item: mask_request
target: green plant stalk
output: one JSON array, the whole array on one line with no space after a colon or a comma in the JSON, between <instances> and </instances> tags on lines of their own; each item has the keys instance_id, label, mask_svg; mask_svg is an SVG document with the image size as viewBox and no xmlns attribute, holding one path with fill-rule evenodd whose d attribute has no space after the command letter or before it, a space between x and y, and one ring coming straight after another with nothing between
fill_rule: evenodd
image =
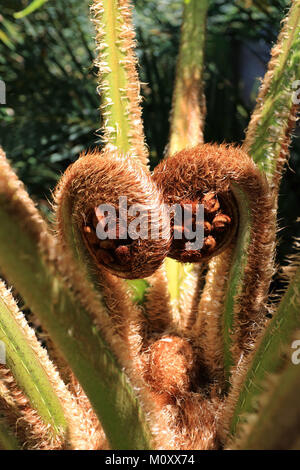
<instances>
[{"instance_id":1,"label":"green plant stalk","mask_svg":"<svg viewBox=\"0 0 300 470\"><path fill-rule=\"evenodd\" d=\"M184 0L183 20L181 34L180 47L177 64L172 107L170 136L168 148L168 155L171 155L183 149L203 142L203 130L205 115L205 103L203 95L203 86L202 82L204 58L204 53L206 22L207 12L209 4L209 0ZM180 298L185 289L185 281L188 275L192 270L192 264L188 269L175 260L168 258L165 263L165 267L168 279L170 297L173 305L180 306Z\"/></svg>"},{"instance_id":2,"label":"green plant stalk","mask_svg":"<svg viewBox=\"0 0 300 470\"><path fill-rule=\"evenodd\" d=\"M263 390L264 382L269 375L279 373L283 362L286 349L290 347L295 332L300 326L300 299L299 295L300 283L300 268L298 268L284 296L279 305L276 313L267 328L251 361L244 381L242 385L232 418L230 428L230 433L235 434L242 415L246 415L254 412L254 403Z\"/></svg>"},{"instance_id":3,"label":"green plant stalk","mask_svg":"<svg viewBox=\"0 0 300 470\"><path fill-rule=\"evenodd\" d=\"M227 284L227 288L225 293L223 319L224 368L226 381L228 382L230 378L231 372L234 362L232 354L233 337L233 333L235 314L235 302L242 290L244 270L247 265L248 255L248 249L251 239L251 213L247 196L238 186L233 185L232 189L238 203L239 217L239 227L236 241L232 256L232 263Z\"/></svg>"},{"instance_id":4,"label":"green plant stalk","mask_svg":"<svg viewBox=\"0 0 300 470\"><path fill-rule=\"evenodd\" d=\"M7 423L6 422L4 417L0 416L0 450L20 450L21 447L19 443L13 434L12 435L11 429Z\"/></svg>"},{"instance_id":5,"label":"green plant stalk","mask_svg":"<svg viewBox=\"0 0 300 470\"><path fill-rule=\"evenodd\" d=\"M185 278L184 273L184 266L180 263L175 260L170 258L166 258L164 265L166 270L168 281L168 286L170 297L172 304L178 306L181 292L181 285Z\"/></svg>"},{"instance_id":6,"label":"green plant stalk","mask_svg":"<svg viewBox=\"0 0 300 470\"><path fill-rule=\"evenodd\" d=\"M96 40L98 52L96 63L99 69L99 90L101 101L101 114L103 121L104 142L124 153L129 153L140 160L146 166L148 162L147 150L145 146L141 115L138 77L135 70L136 60L133 49L134 43L120 35L121 28L126 25L131 30L131 22L128 17L130 2L126 0L120 3L116 0L94 0L93 14L96 31ZM148 285L147 281L138 281L126 280L132 292L132 301L138 303L143 303Z\"/></svg>"},{"instance_id":7,"label":"green plant stalk","mask_svg":"<svg viewBox=\"0 0 300 470\"><path fill-rule=\"evenodd\" d=\"M290 11L278 40L277 44L273 50L268 72L265 76L247 132L244 144L244 148L268 177L270 182L278 183L282 168L288 157L288 146L290 142L290 137L295 125L296 118L299 102L299 87L300 67L300 0L295 0L292 4Z\"/></svg>"},{"instance_id":8,"label":"green plant stalk","mask_svg":"<svg viewBox=\"0 0 300 470\"><path fill-rule=\"evenodd\" d=\"M8 47L12 50L14 50L14 45L12 41L9 38L5 32L1 29L0 30L0 41L1 41Z\"/></svg>"},{"instance_id":9,"label":"green plant stalk","mask_svg":"<svg viewBox=\"0 0 300 470\"><path fill-rule=\"evenodd\" d=\"M144 303L146 294L148 289L150 285L148 281L145 279L138 279L134 280L127 280L128 285L130 289L132 297L132 302L141 305L145 304Z\"/></svg>"},{"instance_id":10,"label":"green plant stalk","mask_svg":"<svg viewBox=\"0 0 300 470\"><path fill-rule=\"evenodd\" d=\"M268 73L266 74L262 88L258 98L258 102L248 129L244 145L244 149L251 155L262 171L266 172L272 188L278 183L288 152L288 145L294 124L293 117L297 110L293 102L293 94L292 83L299 74L299 45L300 31L299 27L300 11L300 1L295 1L293 5L279 38ZM250 245L251 223L250 212L247 208L247 200L244 205L239 204L241 217L237 244L234 250L233 258L225 301L224 318L224 355L226 379L230 379L230 369L233 363L231 348L233 343L232 332L234 321L236 300L243 289L245 268L247 270L247 253Z\"/></svg>"},{"instance_id":11,"label":"green plant stalk","mask_svg":"<svg viewBox=\"0 0 300 470\"><path fill-rule=\"evenodd\" d=\"M98 55L96 63L99 69L99 91L101 99L101 110L102 110L104 142L124 153L129 153L140 160L143 164L147 165L147 153L144 141L144 137L141 117L139 89L139 83L136 71L136 60L133 50L134 45L133 38L133 33L130 16L131 12L129 0L94 0L93 10L96 33L96 40Z\"/></svg>"},{"instance_id":12,"label":"green plant stalk","mask_svg":"<svg viewBox=\"0 0 300 470\"><path fill-rule=\"evenodd\" d=\"M204 54L206 23L207 12L209 4L209 0L184 0L183 22L181 31L180 46L177 64L172 106L170 139L168 149L168 154L171 155L185 148L193 146L203 142L203 130L205 114L205 104L203 94L203 83L202 83L204 63Z\"/></svg>"},{"instance_id":13,"label":"green plant stalk","mask_svg":"<svg viewBox=\"0 0 300 470\"><path fill-rule=\"evenodd\" d=\"M62 433L67 430L68 425L63 408L47 376L46 372L42 366L37 356L31 347L25 335L6 302L0 296L0 339L4 342L6 350L6 365L11 371L18 385L25 394L34 408L45 423L50 426L50 431L54 435Z\"/></svg>"},{"instance_id":14,"label":"green plant stalk","mask_svg":"<svg viewBox=\"0 0 300 470\"><path fill-rule=\"evenodd\" d=\"M168 282L168 288L170 296L171 305L177 310L178 308L179 314L185 315L187 313L184 311L181 312L181 302L182 296L189 291L190 285L190 281L189 277L193 270L193 264L187 263L183 264L171 258L166 258L164 265L166 271Z\"/></svg>"},{"instance_id":15,"label":"green plant stalk","mask_svg":"<svg viewBox=\"0 0 300 470\"><path fill-rule=\"evenodd\" d=\"M295 98L293 84L299 75L299 45L300 31L299 27L300 9L300 2L296 0L293 4L279 37L277 46L272 52L272 59L257 100L257 105L248 128L244 145L244 149L251 155L262 171L266 171L271 187L277 187L282 170L288 155L288 146L294 125L294 119L297 109L293 101ZM278 320L273 320L265 335L255 356L254 360L241 391L233 416L230 428L231 433L235 433L240 414L247 413L251 411L251 404L265 371L271 372L277 363L275 359L279 354L276 347L280 347L280 338L276 334L271 340L270 333L271 325L276 324L276 328L280 328L281 334L285 334L280 325L282 321L279 313ZM245 269L247 262L243 264L242 259L238 258L234 261L231 272L239 272L239 266L242 266L236 285L236 292L232 292L231 297L233 303L225 315L225 320L231 327L233 320L227 321L228 316L234 315L234 300L243 287L243 281ZM233 280L230 276L228 284L230 286ZM230 361L227 360L227 375ZM247 244L242 251L247 252ZM288 325L286 332L290 331ZM285 299L290 294L286 293Z\"/></svg>"},{"instance_id":16,"label":"green plant stalk","mask_svg":"<svg viewBox=\"0 0 300 470\"><path fill-rule=\"evenodd\" d=\"M130 144L128 138L128 134L130 130L130 123L128 118L127 107L125 92L128 80L124 69L121 65L121 60L125 58L125 55L118 46L118 32L122 18L120 15L118 1L114 0L109 2L103 0L103 16L101 20L103 27L103 43L107 45L103 50L103 55L107 56L107 72L103 74L102 80L108 84L102 87L102 94L101 99L104 112L105 128L106 133L110 128L109 138L109 142L125 152L130 152Z\"/></svg>"},{"instance_id":17,"label":"green plant stalk","mask_svg":"<svg viewBox=\"0 0 300 470\"><path fill-rule=\"evenodd\" d=\"M43 255L43 249L37 244L35 232L30 224L23 224L28 218L25 205L22 209L24 212L22 216L16 214L15 209L5 195L0 193L0 217L1 221L0 240L0 264L1 270L5 276L16 288L32 311L36 314L67 361L81 384L101 422L112 449L150 449L150 438L148 429L137 398L124 373L94 324L90 314L81 304L78 299L66 285L58 273L53 274L54 266ZM103 309L103 305L99 304L99 308Z\"/></svg>"},{"instance_id":18,"label":"green plant stalk","mask_svg":"<svg viewBox=\"0 0 300 470\"><path fill-rule=\"evenodd\" d=\"M239 447L245 450L252 450L256 449L269 450L279 450L298 449L300 432L299 429L299 418L300 414L299 399L300 376L299 371L299 365L292 364L289 357L289 364L279 376L269 377L265 385L265 394L262 393L258 404L259 410L254 423L247 424L249 428L244 438L242 437L239 443ZM259 408L260 402L262 406Z\"/></svg>"}]
</instances>

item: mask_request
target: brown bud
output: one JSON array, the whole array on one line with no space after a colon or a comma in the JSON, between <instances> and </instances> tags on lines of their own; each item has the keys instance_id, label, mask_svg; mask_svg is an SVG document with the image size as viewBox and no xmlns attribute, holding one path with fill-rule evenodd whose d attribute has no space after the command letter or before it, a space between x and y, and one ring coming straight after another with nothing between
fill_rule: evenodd
<instances>
[{"instance_id":1,"label":"brown bud","mask_svg":"<svg viewBox=\"0 0 300 470\"><path fill-rule=\"evenodd\" d=\"M190 385L192 371L194 366L193 353L192 347L186 339L171 335L166 335L152 344L149 349L148 368L146 365L146 373L145 378L153 390L159 392L164 392L172 395L185 392L189 389Z\"/></svg>"},{"instance_id":2,"label":"brown bud","mask_svg":"<svg viewBox=\"0 0 300 470\"><path fill-rule=\"evenodd\" d=\"M122 245L118 247L117 247L115 251L116 256L121 265L126 265L130 264L131 255L130 254L130 248L127 246Z\"/></svg>"},{"instance_id":3,"label":"brown bud","mask_svg":"<svg viewBox=\"0 0 300 470\"><path fill-rule=\"evenodd\" d=\"M212 229L212 225L207 221L204 221L204 233L205 235L210 233Z\"/></svg>"},{"instance_id":4,"label":"brown bud","mask_svg":"<svg viewBox=\"0 0 300 470\"><path fill-rule=\"evenodd\" d=\"M210 252L214 250L215 249L217 244L216 241L213 236L209 235L210 236L205 237L203 245L204 248Z\"/></svg>"},{"instance_id":5,"label":"brown bud","mask_svg":"<svg viewBox=\"0 0 300 470\"><path fill-rule=\"evenodd\" d=\"M209 192L202 198L201 203L203 204L205 212L206 212L209 214L211 214L217 212L220 208L220 204L219 202L216 194L212 192Z\"/></svg>"},{"instance_id":6,"label":"brown bud","mask_svg":"<svg viewBox=\"0 0 300 470\"><path fill-rule=\"evenodd\" d=\"M98 243L98 239L95 231L89 226L85 226L83 227L84 235L85 237L88 242L88 243L92 244L96 244Z\"/></svg>"},{"instance_id":7,"label":"brown bud","mask_svg":"<svg viewBox=\"0 0 300 470\"><path fill-rule=\"evenodd\" d=\"M104 240L100 240L98 239L99 246L103 249L108 250L115 250L115 244L113 240L108 240L110 239Z\"/></svg>"},{"instance_id":8,"label":"brown bud","mask_svg":"<svg viewBox=\"0 0 300 470\"><path fill-rule=\"evenodd\" d=\"M218 231L223 230L231 223L231 218L225 214L219 214L213 219L212 223L213 229Z\"/></svg>"}]
</instances>

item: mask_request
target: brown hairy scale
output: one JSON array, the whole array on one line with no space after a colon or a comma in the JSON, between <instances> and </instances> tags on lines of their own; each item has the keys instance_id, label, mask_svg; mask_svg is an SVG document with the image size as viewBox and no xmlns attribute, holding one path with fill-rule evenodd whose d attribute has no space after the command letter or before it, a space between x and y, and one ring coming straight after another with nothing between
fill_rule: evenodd
<instances>
[{"instance_id":1,"label":"brown hairy scale","mask_svg":"<svg viewBox=\"0 0 300 470\"><path fill-rule=\"evenodd\" d=\"M64 226L64 217L63 210L64 204L72 206L72 222L80 232L87 249L97 267L105 268L117 276L129 279L140 278L149 276L160 266L168 251L170 243L169 229L167 215L163 203L163 199L149 173L144 169L140 163L117 152L106 149L101 152L96 151L83 156L67 169L60 182L56 191L58 232L62 240L66 241L69 228ZM119 204L119 196L126 196L128 209L133 205L139 206L147 225L147 237L132 240L122 223L118 210ZM108 204L116 209L116 230L110 233L109 217L99 212L97 208L101 204ZM106 240L98 239L96 231L98 224L102 224L107 236ZM136 216L127 216L128 221L127 226L140 215L137 212ZM151 235L154 226L160 235L156 240Z\"/></svg>"},{"instance_id":2,"label":"brown hairy scale","mask_svg":"<svg viewBox=\"0 0 300 470\"><path fill-rule=\"evenodd\" d=\"M194 366L192 347L186 339L172 335L165 335L157 340L149 347L147 364L145 374L145 379L151 385L152 390L163 395L167 395L166 400L172 401L177 394L190 390L190 374Z\"/></svg>"},{"instance_id":3,"label":"brown hairy scale","mask_svg":"<svg viewBox=\"0 0 300 470\"><path fill-rule=\"evenodd\" d=\"M225 249L233 238L238 224L238 213L237 204L230 186L231 181L234 177L235 165L241 166L241 161L250 159L246 154L239 149L224 145L203 144L189 149L182 150L159 164L154 170L153 177L164 195L165 200L169 205L178 204L182 206L190 205L191 209L190 219L188 213L181 226L173 224L172 229L173 238L169 256L183 262L200 262L208 260ZM204 208L204 239L202 248L198 250L187 250L187 239L185 234L190 226L195 230L197 204L202 204ZM176 239L175 233L182 233L182 239Z\"/></svg>"},{"instance_id":4,"label":"brown hairy scale","mask_svg":"<svg viewBox=\"0 0 300 470\"><path fill-rule=\"evenodd\" d=\"M214 393L208 392L206 380L199 380L199 352L189 338L180 336L174 331L174 333L167 333L149 338L149 342L141 353L142 357L141 366L141 373L149 389L151 400L155 406L156 422L160 429L166 429L165 433L161 433L158 437L157 444L158 449L178 450L201 449L218 449L220 445L217 429L217 411L220 404L220 398Z\"/></svg>"}]
</instances>

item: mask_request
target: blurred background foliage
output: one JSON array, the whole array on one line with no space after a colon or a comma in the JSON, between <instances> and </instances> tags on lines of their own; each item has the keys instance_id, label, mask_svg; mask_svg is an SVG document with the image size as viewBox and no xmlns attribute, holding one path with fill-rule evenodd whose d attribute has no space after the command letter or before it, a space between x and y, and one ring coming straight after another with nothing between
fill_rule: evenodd
<instances>
[{"instance_id":1,"label":"blurred background foliage","mask_svg":"<svg viewBox=\"0 0 300 470\"><path fill-rule=\"evenodd\" d=\"M99 108L99 99L96 93L96 71L93 65L94 49L93 28L89 18L89 0L57 0L39 1L40 7L28 15L16 14L33 3L26 0L1 0L0 21L0 79L6 83L6 105L1 106L0 142L32 195L47 214L48 198L60 175L82 150L101 144ZM205 81L207 105L207 118L205 132L205 141L241 143L254 105L260 77L264 75L269 57L270 49L276 40L281 21L287 10L289 2L285 0L238 0L230 2L226 0L214 0L209 10L207 31ZM135 0L134 19L137 31L137 51L140 62L145 130L150 151L152 168L162 158L168 138L169 126L169 117L183 2L179 0ZM296 138L293 145L290 167L286 172L281 188L280 211L281 243L279 253L280 260L291 251L291 238L300 235L300 228L296 221L299 215L300 187L300 145Z\"/></svg>"}]
</instances>

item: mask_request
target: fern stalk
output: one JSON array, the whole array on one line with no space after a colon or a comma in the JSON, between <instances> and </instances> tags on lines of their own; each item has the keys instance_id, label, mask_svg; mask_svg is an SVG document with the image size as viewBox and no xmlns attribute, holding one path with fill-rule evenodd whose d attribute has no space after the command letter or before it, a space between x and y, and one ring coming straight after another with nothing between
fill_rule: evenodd
<instances>
[{"instance_id":1,"label":"fern stalk","mask_svg":"<svg viewBox=\"0 0 300 470\"><path fill-rule=\"evenodd\" d=\"M170 136L166 154L170 156L185 148L191 147L203 142L203 129L206 110L203 88L203 73L206 20L209 1L184 0L183 20L182 24L179 53L177 63L170 126ZM182 300L182 308L186 308L185 294L196 280L192 265L183 265L172 259L168 258L165 262L165 266L168 278L170 297L175 310L181 310L180 304ZM178 321L180 322L180 312L178 312Z\"/></svg>"},{"instance_id":2,"label":"fern stalk","mask_svg":"<svg viewBox=\"0 0 300 470\"><path fill-rule=\"evenodd\" d=\"M264 333L261 337L256 350L249 359L240 364L236 381L228 398L228 406L233 412L230 422L230 433L235 434L239 432L239 426L246 420L248 415L256 413L260 403L265 404L266 386L270 393L268 397L269 403L273 400L271 396L274 392L274 403L259 409L260 413L257 419L267 425L267 419L268 407L277 406L276 395L282 393L293 394L293 382L299 380L297 366L292 365L291 357L292 353L291 345L296 332L300 329L300 318L299 314L300 308L299 290L300 286L300 271L299 267L289 275L291 282L283 297L273 318ZM254 439L257 428L253 427L250 439ZM283 412L279 409L278 411L274 410L275 415ZM289 379L288 383L284 381L285 374ZM275 386L271 383L274 374ZM276 374L280 374L277 381Z\"/></svg>"},{"instance_id":3,"label":"fern stalk","mask_svg":"<svg viewBox=\"0 0 300 470\"><path fill-rule=\"evenodd\" d=\"M0 287L0 330L1 338L6 347L6 356L7 366L13 374L19 385L26 394L32 405L46 424L50 426L51 431L54 435L63 432L67 429L67 420L62 406L56 394L44 368L41 363L41 359L37 356L36 351L39 350L33 332L27 327L26 322L22 317L8 292L7 293L4 286L1 282Z\"/></svg>"},{"instance_id":4,"label":"fern stalk","mask_svg":"<svg viewBox=\"0 0 300 470\"><path fill-rule=\"evenodd\" d=\"M295 102L295 90L292 86L299 75L299 44L300 32L299 28L300 8L300 2L295 0L285 21L276 46L272 49L272 57L257 100L257 104L248 128L243 148L254 160L262 171L267 174L271 188L277 188L284 165L288 157L288 148L295 123L298 106ZM247 199L244 195L245 201L240 207L241 219L238 238L233 253L233 258L227 283L227 291L225 295L223 319L224 355L224 362L226 373L226 380L230 380L231 370L236 360L233 349L234 341L234 327L239 309L238 302L239 297L245 288L245 274L251 267L252 261L249 255L249 250L253 247L255 253L256 236ZM272 254L270 250L268 267L266 264L269 280L264 276L257 283L257 287L261 289L265 285L265 300L268 286L273 270L271 263ZM251 295L259 297L258 293L253 292ZM274 217L276 203L274 198ZM255 256L259 257L258 251ZM275 224L274 220L270 224ZM257 275L253 271L253 276Z\"/></svg>"},{"instance_id":5,"label":"fern stalk","mask_svg":"<svg viewBox=\"0 0 300 470\"><path fill-rule=\"evenodd\" d=\"M294 129L299 105L299 98L297 92L300 69L300 0L294 0L292 4L290 11L284 22L277 44L273 47L269 67L264 79L257 99L257 103L247 130L244 148L267 175L272 186L278 187L283 167L288 158L291 135Z\"/></svg>"},{"instance_id":6,"label":"fern stalk","mask_svg":"<svg viewBox=\"0 0 300 470\"><path fill-rule=\"evenodd\" d=\"M256 107L248 128L245 142L243 147L254 160L262 171L266 172L271 189L277 188L283 168L288 156L288 147L294 126L297 107L293 104L294 94L292 85L299 72L299 25L300 5L299 1L294 1L286 18L276 46L272 49L272 58L258 97ZM236 362L233 349L234 335L233 327L237 318L239 295L246 288L245 275L251 269L253 255L249 257L249 250L252 245L254 256L258 258L261 266L265 263L265 275L261 272L261 280L257 275L257 271L253 269L253 278L257 277L256 286L251 295L259 299L261 312L264 311L268 286L274 269L272 265L272 244L270 244L269 257L258 253L256 231L251 220L251 211L247 210L248 204L246 199L244 204L240 208L241 220L238 238L233 254L233 261L227 284L227 292L224 305L224 357L227 381L231 374L230 370ZM270 231L275 232L275 212L276 202L274 197L273 206L269 212L273 212L273 219L269 217ZM257 228L265 226L266 217L261 215L261 224L258 219ZM263 325L263 318L261 317L260 329ZM236 417L240 412L236 410ZM265 294L261 295L264 289Z\"/></svg>"},{"instance_id":7,"label":"fern stalk","mask_svg":"<svg viewBox=\"0 0 300 470\"><path fill-rule=\"evenodd\" d=\"M134 54L134 33L131 23L131 8L129 0L94 0L92 10L96 32L96 49L98 54L96 65L99 69L99 84L98 89L101 100L101 114L103 118L103 135L104 141L110 148L117 149L138 159L143 165L147 165L147 151L145 145L141 118L140 99L140 87L136 67L136 58Z\"/></svg>"},{"instance_id":8,"label":"fern stalk","mask_svg":"<svg viewBox=\"0 0 300 470\"><path fill-rule=\"evenodd\" d=\"M0 450L20 450L21 446L17 439L16 438L13 434L9 425L4 417L0 415Z\"/></svg>"},{"instance_id":9,"label":"fern stalk","mask_svg":"<svg viewBox=\"0 0 300 470\"><path fill-rule=\"evenodd\" d=\"M256 406L258 409L257 413L247 417L249 422L245 426L240 438L235 444L235 448L239 448L247 450L259 449L278 450L299 449L300 436L299 429L299 419L300 415L299 398L299 391L300 381L299 366L289 362L281 373L267 378L264 386L265 392L261 393Z\"/></svg>"},{"instance_id":10,"label":"fern stalk","mask_svg":"<svg viewBox=\"0 0 300 470\"><path fill-rule=\"evenodd\" d=\"M168 154L171 155L185 148L191 147L203 142L203 131L206 108L203 87L204 50L205 40L206 20L209 1L184 0L183 22L181 32L180 46L177 64L173 99L171 117L171 125L170 138L168 148Z\"/></svg>"},{"instance_id":11,"label":"fern stalk","mask_svg":"<svg viewBox=\"0 0 300 470\"><path fill-rule=\"evenodd\" d=\"M27 194L1 154L0 216L2 222L0 234L0 262L1 270L7 279L12 282L27 304L37 316L71 367L84 389L103 426L112 448L135 449L149 448L149 435L136 397L127 379L93 321L92 314L106 309L102 303L96 300L93 308L79 303L86 297L72 288L66 286L65 280L73 276L67 273L68 261L63 262L63 254L58 255L58 259L53 258L57 246L47 232L45 225ZM62 275L57 273L63 269ZM130 421L133 426L127 426Z\"/></svg>"}]
</instances>

